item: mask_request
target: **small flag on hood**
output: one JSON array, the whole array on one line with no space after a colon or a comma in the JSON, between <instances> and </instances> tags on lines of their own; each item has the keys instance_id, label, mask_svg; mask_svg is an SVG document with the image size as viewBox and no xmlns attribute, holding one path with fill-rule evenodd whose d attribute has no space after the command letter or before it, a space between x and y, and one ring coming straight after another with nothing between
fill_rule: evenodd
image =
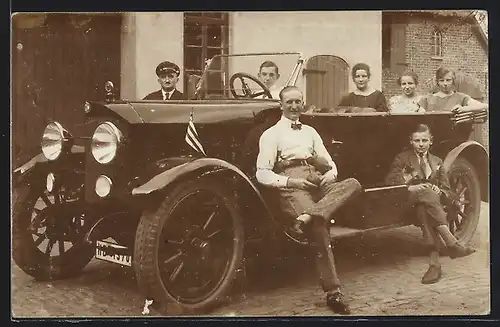
<instances>
[{"instance_id":1,"label":"small flag on hood","mask_svg":"<svg viewBox=\"0 0 500 327\"><path fill-rule=\"evenodd\" d=\"M201 143L193 121L193 112L191 112L185 138L185 140L189 146L190 146L196 151L202 153L205 157L206 155L205 151Z\"/></svg>"}]
</instances>

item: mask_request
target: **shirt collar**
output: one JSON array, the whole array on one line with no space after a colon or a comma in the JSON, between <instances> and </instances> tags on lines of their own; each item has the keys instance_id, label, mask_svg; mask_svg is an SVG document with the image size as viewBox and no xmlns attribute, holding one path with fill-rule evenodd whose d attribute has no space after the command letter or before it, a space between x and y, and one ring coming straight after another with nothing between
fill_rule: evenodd
<instances>
[{"instance_id":1,"label":"shirt collar","mask_svg":"<svg viewBox=\"0 0 500 327\"><path fill-rule=\"evenodd\" d=\"M282 115L280 120L280 124L283 124L290 125L294 123L301 124L300 119L298 119L295 121L293 121L289 119L283 115Z\"/></svg>"},{"instance_id":2,"label":"shirt collar","mask_svg":"<svg viewBox=\"0 0 500 327\"><path fill-rule=\"evenodd\" d=\"M428 159L428 151L426 151L423 156L423 158ZM415 151L414 152L418 159L420 159L420 155Z\"/></svg>"},{"instance_id":3,"label":"shirt collar","mask_svg":"<svg viewBox=\"0 0 500 327\"><path fill-rule=\"evenodd\" d=\"M164 99L166 94L170 95L169 96L169 98L170 98L175 90L175 87L172 91L168 92L167 92L163 89L161 89L161 90L163 97Z\"/></svg>"}]
</instances>

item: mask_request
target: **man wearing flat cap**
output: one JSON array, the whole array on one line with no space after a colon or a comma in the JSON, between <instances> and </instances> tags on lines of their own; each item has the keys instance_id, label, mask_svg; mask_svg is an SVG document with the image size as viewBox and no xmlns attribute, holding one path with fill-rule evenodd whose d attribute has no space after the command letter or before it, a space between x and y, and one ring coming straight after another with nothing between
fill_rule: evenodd
<instances>
[{"instance_id":1,"label":"man wearing flat cap","mask_svg":"<svg viewBox=\"0 0 500 327\"><path fill-rule=\"evenodd\" d=\"M156 73L158 77L158 81L161 86L160 90L153 92L147 95L143 100L181 100L185 99L184 94L176 89L176 85L179 79L180 71L179 67L175 64L169 61L165 61L156 66Z\"/></svg>"}]
</instances>

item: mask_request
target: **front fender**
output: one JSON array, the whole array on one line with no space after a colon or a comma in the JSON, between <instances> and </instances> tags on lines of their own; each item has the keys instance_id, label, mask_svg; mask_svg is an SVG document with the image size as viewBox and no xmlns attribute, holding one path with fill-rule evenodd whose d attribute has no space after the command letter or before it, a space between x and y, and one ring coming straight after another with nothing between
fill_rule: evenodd
<instances>
[{"instance_id":1,"label":"front fender","mask_svg":"<svg viewBox=\"0 0 500 327\"><path fill-rule=\"evenodd\" d=\"M158 174L145 183L132 189L132 195L140 195L149 194L155 191L163 189L168 185L192 172L223 168L231 171L235 173L244 180L245 180L255 193L261 194L249 178L237 167L223 160L214 158L201 158L192 161L186 162Z\"/></svg>"},{"instance_id":2,"label":"front fender","mask_svg":"<svg viewBox=\"0 0 500 327\"><path fill-rule=\"evenodd\" d=\"M59 170L76 169L83 168L84 161L83 163L84 146L73 145L69 153L67 154L61 159L54 162L48 161L42 153L35 156L27 162L14 170L12 176L12 182L13 188L21 187L24 185L29 185L37 179L41 178L45 182L46 174L52 169Z\"/></svg>"},{"instance_id":3,"label":"front fender","mask_svg":"<svg viewBox=\"0 0 500 327\"><path fill-rule=\"evenodd\" d=\"M46 166L47 161L42 152L34 157L24 164L14 170L12 176L12 183L14 188L18 187L27 183L27 182L33 175L37 174L41 174L42 169L38 168ZM34 169L36 165L37 169Z\"/></svg>"},{"instance_id":4,"label":"front fender","mask_svg":"<svg viewBox=\"0 0 500 327\"><path fill-rule=\"evenodd\" d=\"M200 158L179 165L158 174L145 183L131 190L132 196L138 196L150 194L163 189L169 185L187 177L192 179L206 174L214 176L219 175L221 179L230 178L233 176L237 177L235 186L242 192L239 200L245 213L252 213L255 219L244 219L251 227L247 226L247 230L252 235L247 235L251 238L262 233L266 221L265 218L272 218L268 222L276 221L270 208L261 193L247 175L237 167L223 160L212 158ZM251 210L244 210L245 207L252 208ZM258 226L251 225L256 223Z\"/></svg>"},{"instance_id":5,"label":"front fender","mask_svg":"<svg viewBox=\"0 0 500 327\"><path fill-rule=\"evenodd\" d=\"M489 197L489 157L485 148L479 143L475 141L466 141L457 146L450 151L449 151L444 160L443 166L447 172L450 169L454 161L460 156L462 156L470 162L475 168L480 180L481 188L481 197L482 201L488 201Z\"/></svg>"}]
</instances>

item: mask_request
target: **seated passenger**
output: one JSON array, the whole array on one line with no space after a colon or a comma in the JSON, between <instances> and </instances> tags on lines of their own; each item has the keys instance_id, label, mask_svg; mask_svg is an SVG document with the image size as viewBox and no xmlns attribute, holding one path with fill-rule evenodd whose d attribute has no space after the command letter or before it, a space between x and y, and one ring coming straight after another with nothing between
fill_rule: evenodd
<instances>
[{"instance_id":1,"label":"seated passenger","mask_svg":"<svg viewBox=\"0 0 500 327\"><path fill-rule=\"evenodd\" d=\"M472 254L476 250L461 245L448 228L447 215L443 208L443 202L454 205L448 178L443 166L443 161L438 157L428 152L432 142L432 135L428 126L420 123L410 136L411 149L398 154L392 164L389 173L386 177L385 183L390 185L407 184L409 192L408 206L415 208L418 219L417 224L421 225L424 233L424 240L430 256L429 268L422 278L422 284L436 283L441 277L441 267L438 249L442 237L447 247L449 255L452 259Z\"/></svg>"},{"instance_id":2,"label":"seated passenger","mask_svg":"<svg viewBox=\"0 0 500 327\"><path fill-rule=\"evenodd\" d=\"M280 89L276 86L276 82L277 82L280 76L278 66L274 62L270 61L264 61L261 65L259 69L258 77L261 82L268 88L271 94L273 99L279 99L279 95ZM263 95L255 98L265 98L265 96Z\"/></svg>"},{"instance_id":3,"label":"seated passenger","mask_svg":"<svg viewBox=\"0 0 500 327\"><path fill-rule=\"evenodd\" d=\"M144 100L181 100L185 99L184 94L176 89L177 84L179 79L180 71L179 67L175 64L168 61L166 61L159 64L156 68L156 74L158 77L158 82L162 88L159 90L151 93L142 99Z\"/></svg>"},{"instance_id":4,"label":"seated passenger","mask_svg":"<svg viewBox=\"0 0 500 327\"><path fill-rule=\"evenodd\" d=\"M436 72L436 82L438 90L437 93L429 94L421 99L421 100L417 103L427 111L443 111L450 110L459 113L465 111L487 109L489 104L480 102L463 93L457 92L454 90L455 78L455 72L449 69L441 67Z\"/></svg>"},{"instance_id":5,"label":"seated passenger","mask_svg":"<svg viewBox=\"0 0 500 327\"><path fill-rule=\"evenodd\" d=\"M387 112L388 110L385 96L381 91L373 89L369 84L371 75L370 68L366 63L357 63L352 70L352 77L356 86L356 90L342 97L338 107L349 107L346 112L372 111ZM366 108L371 108L367 110Z\"/></svg>"},{"instance_id":6,"label":"seated passenger","mask_svg":"<svg viewBox=\"0 0 500 327\"><path fill-rule=\"evenodd\" d=\"M407 72L398 77L397 82L401 89L402 94L391 97L389 101L389 111L392 113L406 113L425 112L425 109L421 107L418 103L422 97L416 90L418 83L418 75L413 72Z\"/></svg>"}]
</instances>

